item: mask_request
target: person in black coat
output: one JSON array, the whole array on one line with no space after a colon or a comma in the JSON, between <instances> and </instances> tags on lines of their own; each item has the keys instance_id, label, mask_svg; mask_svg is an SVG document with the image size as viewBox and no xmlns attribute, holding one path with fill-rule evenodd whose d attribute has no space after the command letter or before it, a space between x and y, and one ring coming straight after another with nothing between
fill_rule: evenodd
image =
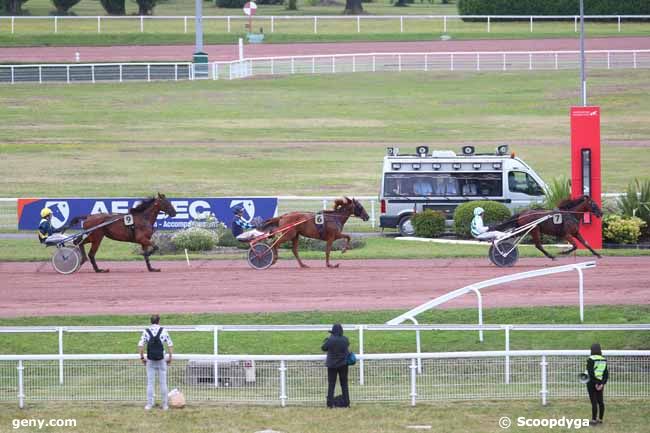
<instances>
[{"instance_id":1,"label":"person in black coat","mask_svg":"<svg viewBox=\"0 0 650 433\"><path fill-rule=\"evenodd\" d=\"M602 423L605 409L603 396L604 392L604 388L609 378L609 371L606 358L602 356L601 344L595 343L591 347L591 355L587 361L587 373L589 377L587 388L592 408L592 419L589 424L594 425ZM599 417L597 417L599 411Z\"/></svg>"},{"instance_id":2,"label":"person in black coat","mask_svg":"<svg viewBox=\"0 0 650 433\"><path fill-rule=\"evenodd\" d=\"M334 392L337 374L339 378L344 402L342 407L349 407L350 403L348 385L348 372L347 357L349 350L349 342L347 337L343 336L343 329L341 324L333 324L330 337L326 338L322 346L322 350L327 352L326 365L328 369L328 382L327 407L331 408L334 407Z\"/></svg>"}]
</instances>

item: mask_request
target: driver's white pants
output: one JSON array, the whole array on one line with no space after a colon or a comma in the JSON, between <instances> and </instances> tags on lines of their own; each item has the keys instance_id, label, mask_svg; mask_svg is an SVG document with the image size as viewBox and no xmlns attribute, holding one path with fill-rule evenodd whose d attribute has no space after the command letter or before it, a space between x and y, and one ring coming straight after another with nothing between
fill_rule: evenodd
<instances>
[{"instance_id":1,"label":"driver's white pants","mask_svg":"<svg viewBox=\"0 0 650 433\"><path fill-rule=\"evenodd\" d=\"M477 239L481 241L491 241L501 237L505 235L505 233L500 231L489 231L476 236L476 240Z\"/></svg>"},{"instance_id":2,"label":"driver's white pants","mask_svg":"<svg viewBox=\"0 0 650 433\"><path fill-rule=\"evenodd\" d=\"M248 241L256 237L263 235L266 232L264 232L254 229L247 231L237 236L236 239L240 241Z\"/></svg>"},{"instance_id":3,"label":"driver's white pants","mask_svg":"<svg viewBox=\"0 0 650 433\"><path fill-rule=\"evenodd\" d=\"M68 237L70 237L69 236L59 233L53 233L53 234L47 237L44 242L47 245L55 245L57 244Z\"/></svg>"}]
</instances>

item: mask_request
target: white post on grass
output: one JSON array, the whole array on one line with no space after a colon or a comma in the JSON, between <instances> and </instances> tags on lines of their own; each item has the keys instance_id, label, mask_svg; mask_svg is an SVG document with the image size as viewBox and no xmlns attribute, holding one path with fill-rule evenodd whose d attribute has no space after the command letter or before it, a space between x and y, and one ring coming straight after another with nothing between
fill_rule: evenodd
<instances>
[{"instance_id":1,"label":"white post on grass","mask_svg":"<svg viewBox=\"0 0 650 433\"><path fill-rule=\"evenodd\" d=\"M57 328L58 336L58 342L59 354L61 357L59 360L59 382L61 385L64 383L63 370L63 358L62 360L63 352L63 330L62 326Z\"/></svg>"},{"instance_id":2,"label":"white post on grass","mask_svg":"<svg viewBox=\"0 0 650 433\"><path fill-rule=\"evenodd\" d=\"M362 355L364 354L364 325L360 325L358 330L359 334L359 354ZM359 363L359 384L362 385L364 384L364 360L360 358Z\"/></svg>"},{"instance_id":3,"label":"white post on grass","mask_svg":"<svg viewBox=\"0 0 650 433\"><path fill-rule=\"evenodd\" d=\"M19 360L17 369L18 371L18 391L19 407L20 409L24 408L24 398L25 396L24 391L24 387L23 372L24 368L22 360Z\"/></svg>"},{"instance_id":4,"label":"white post on grass","mask_svg":"<svg viewBox=\"0 0 650 433\"><path fill-rule=\"evenodd\" d=\"M214 355L218 355L218 327L214 325L213 332L213 353ZM218 361L214 360L214 388L218 387Z\"/></svg>"}]
</instances>

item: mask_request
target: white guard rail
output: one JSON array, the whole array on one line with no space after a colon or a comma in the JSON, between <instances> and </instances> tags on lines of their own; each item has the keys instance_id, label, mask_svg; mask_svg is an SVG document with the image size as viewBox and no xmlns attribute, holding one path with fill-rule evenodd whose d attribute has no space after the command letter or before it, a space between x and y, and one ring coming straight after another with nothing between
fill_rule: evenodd
<instances>
[{"instance_id":1,"label":"white guard rail","mask_svg":"<svg viewBox=\"0 0 650 433\"><path fill-rule=\"evenodd\" d=\"M395 28L399 24L399 33L433 31L442 33L475 29L480 25L486 33L490 33L495 22L505 22L510 21L527 23L530 34L534 33L535 25L546 22L561 21L571 22L573 32L578 33L579 15L372 15L338 16L331 15L267 16L258 15L254 17L257 26L260 22L271 33L281 33L291 27L290 32L296 32L296 22L303 22L302 33L319 34L319 24L324 21L328 24L339 21L349 23L348 27L342 30L348 33L383 33L390 24ZM177 16L141 16L0 16L0 29L12 34L23 33L44 32L43 25L37 25L44 21L47 33L112 33L116 31L131 33L155 33L161 30L160 22L168 33L193 33L195 17L191 15ZM217 16L203 15L202 20L205 27L209 27L216 33L240 32L248 20L247 16ZM623 23L627 22L638 23L650 19L650 15L585 15L585 22L591 24L616 25L617 33L624 32ZM428 22L426 27L415 24L423 21ZM543 31L559 31L546 28ZM381 27L377 28L377 22L381 22ZM566 27L559 30L566 33Z\"/></svg>"},{"instance_id":2,"label":"white guard rail","mask_svg":"<svg viewBox=\"0 0 650 433\"><path fill-rule=\"evenodd\" d=\"M362 356L365 352L366 341L370 332L386 332L409 331L415 332L415 345L416 353L421 353L421 331L441 332L450 331L466 331L473 332L478 331L482 335L483 331L504 332L505 351L511 351L510 340L513 331L566 332L578 332L599 331L603 332L640 331L650 331L650 324L613 324L563 325L525 324L490 324L486 325L462 324L398 324L394 325L382 324L343 324L344 331L357 333L358 346L355 350ZM134 333L134 338L142 332L143 326L40 326L36 327L24 326L0 327L0 334L57 333L57 352L60 357L58 363L58 376L60 385L64 383L64 366L63 359L68 356L64 352L64 335L78 333L100 333L104 334L119 333ZM169 325L164 327L171 333L186 332L207 332L213 335L213 355L220 355L219 348L219 339L221 334L236 332L318 332L324 334L331 329L331 325ZM360 385L365 383L365 362L363 358L359 360L358 378ZM418 361L418 372L422 371L422 363ZM508 367L506 362L506 378L509 378ZM220 354L226 357L230 355Z\"/></svg>"},{"instance_id":3,"label":"white guard rail","mask_svg":"<svg viewBox=\"0 0 650 433\"><path fill-rule=\"evenodd\" d=\"M356 383L357 367L350 367L350 393L352 402L409 402L413 406L419 401L494 399L539 399L545 405L548 399L583 398L586 390L577 377L583 372L589 352L585 350L532 350L528 351L508 351L378 354L358 355L367 365L367 384ZM201 401L242 402L253 404L324 404L327 374L324 365L324 355L229 355L225 356L197 355L175 355L168 369L168 387L181 389L189 403L195 404ZM146 384L145 369L136 355L0 355L0 401L17 401L22 409L27 401L143 401ZM608 399L650 398L649 351L603 351L608 360L608 367L615 372L615 378L608 383ZM57 361L66 361L66 383L62 384L51 381ZM505 362L509 365L510 381L504 381ZM416 360L423 362L424 368L418 374Z\"/></svg>"}]
</instances>

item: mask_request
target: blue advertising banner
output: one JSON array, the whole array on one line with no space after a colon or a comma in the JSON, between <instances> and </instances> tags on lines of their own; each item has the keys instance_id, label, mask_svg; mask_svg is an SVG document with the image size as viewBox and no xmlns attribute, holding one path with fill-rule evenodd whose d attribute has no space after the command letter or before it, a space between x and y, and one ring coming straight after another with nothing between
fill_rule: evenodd
<instances>
[{"instance_id":1,"label":"blue advertising banner","mask_svg":"<svg viewBox=\"0 0 650 433\"><path fill-rule=\"evenodd\" d=\"M274 198L222 197L224 198L179 198L169 199L178 213L173 218L161 213L156 223L156 229L184 229L192 220L202 220L212 215L229 227L234 217L232 209L236 206L242 206L244 210L244 218L249 221L258 216L264 219L276 216L278 200ZM39 199L18 199L18 229L23 230L37 230L40 220L40 212L45 206L53 211L52 224L56 230L65 225L75 217L99 213L128 213L129 209L138 204L142 199L126 198L44 198Z\"/></svg>"}]
</instances>

